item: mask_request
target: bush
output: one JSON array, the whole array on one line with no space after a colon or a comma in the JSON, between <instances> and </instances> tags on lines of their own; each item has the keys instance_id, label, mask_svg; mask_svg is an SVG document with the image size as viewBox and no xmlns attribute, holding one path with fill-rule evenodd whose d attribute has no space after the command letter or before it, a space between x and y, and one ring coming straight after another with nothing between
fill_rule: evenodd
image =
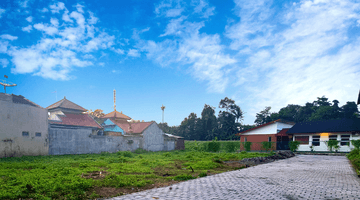
<instances>
[{"instance_id":1,"label":"bush","mask_svg":"<svg viewBox=\"0 0 360 200\"><path fill-rule=\"evenodd\" d=\"M266 152L270 149L272 148L272 142L263 141L262 143L261 141L262 147Z\"/></svg>"},{"instance_id":2,"label":"bush","mask_svg":"<svg viewBox=\"0 0 360 200\"><path fill-rule=\"evenodd\" d=\"M212 152L218 152L220 149L220 142L214 141L210 142L209 142L207 146L207 151Z\"/></svg>"},{"instance_id":3,"label":"bush","mask_svg":"<svg viewBox=\"0 0 360 200\"><path fill-rule=\"evenodd\" d=\"M294 152L299 148L300 142L298 141L290 141L289 144L290 149L293 153Z\"/></svg>"},{"instance_id":4,"label":"bush","mask_svg":"<svg viewBox=\"0 0 360 200\"><path fill-rule=\"evenodd\" d=\"M351 144L356 148L354 149L360 150L360 139L356 140L351 140Z\"/></svg>"},{"instance_id":5,"label":"bush","mask_svg":"<svg viewBox=\"0 0 360 200\"><path fill-rule=\"evenodd\" d=\"M359 177L360 177L360 150L358 149L353 149L347 156L350 161L355 169Z\"/></svg>"},{"instance_id":6,"label":"bush","mask_svg":"<svg viewBox=\"0 0 360 200\"><path fill-rule=\"evenodd\" d=\"M118 151L117 154L122 156L125 157L131 158L134 157L133 153L129 151Z\"/></svg>"},{"instance_id":7,"label":"bush","mask_svg":"<svg viewBox=\"0 0 360 200\"><path fill-rule=\"evenodd\" d=\"M203 172L199 174L199 177L206 177L207 175L207 173Z\"/></svg>"},{"instance_id":8,"label":"bush","mask_svg":"<svg viewBox=\"0 0 360 200\"><path fill-rule=\"evenodd\" d=\"M330 140L326 142L325 142L328 147L330 151L333 151L333 148L337 150L339 147L338 143L340 142L336 140Z\"/></svg>"},{"instance_id":9,"label":"bush","mask_svg":"<svg viewBox=\"0 0 360 200\"><path fill-rule=\"evenodd\" d=\"M228 142L226 143L225 144L225 148L226 152L234 152L239 144L238 142Z\"/></svg>"},{"instance_id":10,"label":"bush","mask_svg":"<svg viewBox=\"0 0 360 200\"><path fill-rule=\"evenodd\" d=\"M245 142L244 141L243 146L246 152L247 150L247 152L251 151L252 142L247 142L249 141Z\"/></svg>"}]
</instances>

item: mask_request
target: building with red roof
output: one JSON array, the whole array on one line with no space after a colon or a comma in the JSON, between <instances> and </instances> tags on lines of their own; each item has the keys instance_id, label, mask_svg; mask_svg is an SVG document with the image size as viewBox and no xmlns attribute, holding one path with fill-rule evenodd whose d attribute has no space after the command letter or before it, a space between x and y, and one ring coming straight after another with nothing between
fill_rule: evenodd
<instances>
[{"instance_id":1,"label":"building with red roof","mask_svg":"<svg viewBox=\"0 0 360 200\"><path fill-rule=\"evenodd\" d=\"M259 151L264 150L261 143L265 141L273 143L271 150L289 150L288 144L291 139L286 133L291 127L295 125L295 123L279 119L278 120L272 121L268 123L260 125L237 134L235 135L240 136L240 142L244 143L245 142L252 142L251 150ZM242 145L241 149L244 150L244 146Z\"/></svg>"}]
</instances>

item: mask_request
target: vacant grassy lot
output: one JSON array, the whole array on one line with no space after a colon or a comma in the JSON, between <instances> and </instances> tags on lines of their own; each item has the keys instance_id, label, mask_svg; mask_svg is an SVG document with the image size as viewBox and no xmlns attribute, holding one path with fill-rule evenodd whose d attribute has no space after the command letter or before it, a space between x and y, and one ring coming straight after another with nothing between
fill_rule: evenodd
<instances>
[{"instance_id":1,"label":"vacant grassy lot","mask_svg":"<svg viewBox=\"0 0 360 200\"><path fill-rule=\"evenodd\" d=\"M134 153L128 152L76 155L22 157L20 158L0 158L0 199L16 199L23 198L28 199L32 198L37 199L87 199L91 198L116 196L151 188L165 186L181 181L186 180L235 169L244 168L240 165L230 165L223 163L223 161L232 160L238 160L251 157L267 156L269 154L257 153L214 153L194 151L174 151L170 152L142 152Z\"/></svg>"},{"instance_id":2,"label":"vacant grassy lot","mask_svg":"<svg viewBox=\"0 0 360 200\"><path fill-rule=\"evenodd\" d=\"M195 151L206 151L206 145L212 141L185 141L185 148L186 150ZM235 147L234 151L239 151L240 149L240 141L218 141L216 142L220 143L220 152L227 152L227 150L226 146L230 144L229 143L233 144Z\"/></svg>"}]
</instances>

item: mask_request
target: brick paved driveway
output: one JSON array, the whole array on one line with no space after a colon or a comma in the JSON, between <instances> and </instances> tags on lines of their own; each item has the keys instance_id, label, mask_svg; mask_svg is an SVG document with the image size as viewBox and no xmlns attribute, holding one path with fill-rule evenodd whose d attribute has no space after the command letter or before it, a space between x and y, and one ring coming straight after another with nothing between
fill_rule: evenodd
<instances>
[{"instance_id":1,"label":"brick paved driveway","mask_svg":"<svg viewBox=\"0 0 360 200\"><path fill-rule=\"evenodd\" d=\"M347 158L342 156L299 155L295 157L270 163L247 168L183 182L166 187L153 189L113 198L113 200L124 199L208 199L272 199L286 199L290 200L301 199L360 199L360 181L351 167ZM168 189L172 186L172 190Z\"/></svg>"}]
</instances>

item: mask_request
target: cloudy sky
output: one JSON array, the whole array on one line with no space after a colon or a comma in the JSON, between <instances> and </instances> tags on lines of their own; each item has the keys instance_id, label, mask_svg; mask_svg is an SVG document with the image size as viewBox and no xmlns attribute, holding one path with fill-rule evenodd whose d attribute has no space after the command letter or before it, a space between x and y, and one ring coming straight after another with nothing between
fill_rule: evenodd
<instances>
[{"instance_id":1,"label":"cloudy sky","mask_svg":"<svg viewBox=\"0 0 360 200\"><path fill-rule=\"evenodd\" d=\"M0 4L0 76L8 75L8 80L19 85L13 88L8 88L7 92L22 95L40 105L46 107L64 97L88 109L102 109L106 113L113 111L113 89L117 90L117 110L135 119L161 122L161 105L165 104L165 120L170 125L177 125L193 111L200 116L204 103L217 107L220 100L226 96L235 100L245 113L244 123L253 124L256 113L271 105L273 112L289 104L304 104L324 95L332 100L337 98L342 106L348 101L355 101L360 87L360 2L347 0L255 1L208 1L204 0L176 1L145 1L141 0L125 1L88 1L2 0Z\"/></svg>"}]
</instances>

